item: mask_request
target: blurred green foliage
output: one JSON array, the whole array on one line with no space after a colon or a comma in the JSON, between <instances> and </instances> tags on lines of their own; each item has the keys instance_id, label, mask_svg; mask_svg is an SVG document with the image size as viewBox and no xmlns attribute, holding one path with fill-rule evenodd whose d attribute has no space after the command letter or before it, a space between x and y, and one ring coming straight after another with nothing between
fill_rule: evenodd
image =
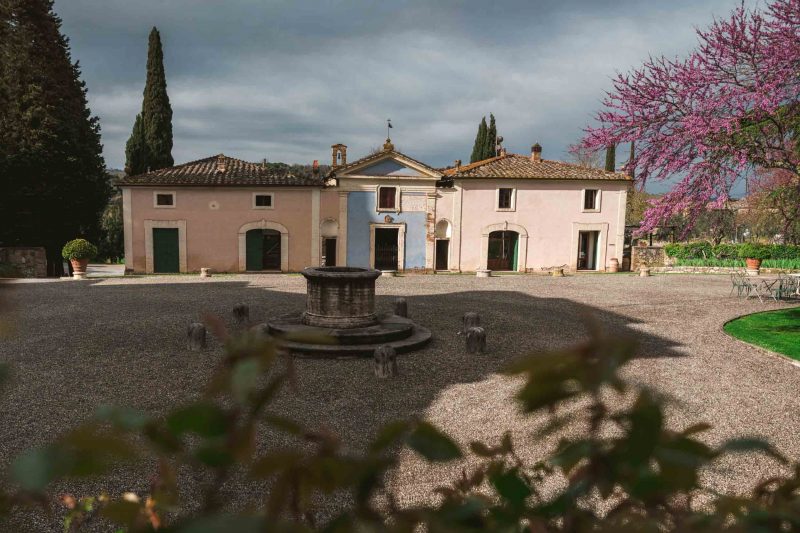
<instances>
[{"instance_id":1,"label":"blurred green foliage","mask_svg":"<svg viewBox=\"0 0 800 533\"><path fill-rule=\"evenodd\" d=\"M743 437L712 446L698 437L711 426L700 423L676 431L667 424L662 399L653 391L631 383L620 372L637 351L634 341L607 336L590 324L590 338L580 346L518 358L504 372L522 381L516 399L524 413L537 416L539 427L529 443L515 443L509 431L496 442L458 443L428 422L415 419L392 422L381 429L364 452L354 453L330 432L306 428L270 409L285 384L294 382L294 367L271 340L251 333L230 336L217 322L208 326L227 343L225 358L201 399L158 417L124 407L101 406L93 419L50 444L17 457L0 489L0 513L23 512L32 505L49 506L55 499L46 491L56 480L101 475L118 466L155 458L158 466L148 494L60 496L66 531L79 531L101 517L128 531L289 531L389 531L393 532L494 531L502 532L615 531L800 531L800 469L793 465L791 475L757 482L749 497L727 496L703 485L701 471L729 453L764 453L784 465L788 462L766 442ZM404 447L414 451L425 462L446 463L471 458L460 475L436 489L430 503L403 507L385 481ZM261 507L235 512L221 488L237 470L246 472L246 479L269 488ZM211 481L203 485L200 505L182 514L178 470ZM529 465L517 454L520 447L535 446L550 435L561 435L556 450L543 460ZM270 448L257 440L264 428L297 437L304 445ZM351 495L351 503L323 521L318 510L325 497L344 491ZM698 495L706 497L706 505L693 505Z\"/></svg>"}]
</instances>

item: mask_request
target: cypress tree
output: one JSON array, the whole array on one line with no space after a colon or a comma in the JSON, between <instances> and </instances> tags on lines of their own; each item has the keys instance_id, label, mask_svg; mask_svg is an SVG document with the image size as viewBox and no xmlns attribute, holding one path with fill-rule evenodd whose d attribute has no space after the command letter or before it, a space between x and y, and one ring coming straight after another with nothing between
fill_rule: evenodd
<instances>
[{"instance_id":1,"label":"cypress tree","mask_svg":"<svg viewBox=\"0 0 800 533\"><path fill-rule=\"evenodd\" d=\"M98 220L110 193L102 152L98 119L92 116L87 104L85 84L81 81L79 65L71 60L67 38L61 34L61 20L53 13L53 0L4 0L0 5L0 245L45 246L48 259L48 270L51 275L61 275L61 248L66 241L78 237L96 241L99 234Z\"/></svg>"},{"instance_id":2,"label":"cypress tree","mask_svg":"<svg viewBox=\"0 0 800 533\"><path fill-rule=\"evenodd\" d=\"M470 160L470 164L484 159L486 139L488 135L488 129L485 118L483 117L479 125Z\"/></svg>"},{"instance_id":3,"label":"cypress tree","mask_svg":"<svg viewBox=\"0 0 800 533\"><path fill-rule=\"evenodd\" d=\"M156 170L174 165L174 161L171 153L173 144L172 123L172 111L169 100L163 61L163 52L159 31L154 27L151 31L149 37L146 82L143 95L142 118L142 123L147 150L147 158L145 169Z\"/></svg>"},{"instance_id":4,"label":"cypress tree","mask_svg":"<svg viewBox=\"0 0 800 533\"><path fill-rule=\"evenodd\" d=\"M490 122L487 134L485 145L485 151L483 159L494 157L496 156L496 143L497 133L495 119L494 115L490 113Z\"/></svg>"},{"instance_id":5,"label":"cypress tree","mask_svg":"<svg viewBox=\"0 0 800 533\"><path fill-rule=\"evenodd\" d=\"M606 151L605 168L606 172L614 172L616 168L616 147L617 146L613 145L608 146Z\"/></svg>"},{"instance_id":6,"label":"cypress tree","mask_svg":"<svg viewBox=\"0 0 800 533\"><path fill-rule=\"evenodd\" d=\"M148 159L147 143L144 134L144 130L142 122L141 114L137 114L132 133L126 144L126 159L125 172L129 175L135 175L143 173L147 171Z\"/></svg>"},{"instance_id":7,"label":"cypress tree","mask_svg":"<svg viewBox=\"0 0 800 533\"><path fill-rule=\"evenodd\" d=\"M635 157L635 142L631 141L630 147L630 151L629 160L626 169L627 173L631 178L635 178L635 163L634 165Z\"/></svg>"}]
</instances>

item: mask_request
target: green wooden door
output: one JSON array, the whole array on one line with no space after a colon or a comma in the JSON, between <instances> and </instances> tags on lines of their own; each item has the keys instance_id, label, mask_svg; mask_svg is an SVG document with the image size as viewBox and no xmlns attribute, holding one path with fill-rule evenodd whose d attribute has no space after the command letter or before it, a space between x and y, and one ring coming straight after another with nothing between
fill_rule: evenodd
<instances>
[{"instance_id":1,"label":"green wooden door","mask_svg":"<svg viewBox=\"0 0 800 533\"><path fill-rule=\"evenodd\" d=\"M180 269L179 242L179 230L176 228L153 228L153 264L154 272L159 273L178 273Z\"/></svg>"},{"instance_id":2,"label":"green wooden door","mask_svg":"<svg viewBox=\"0 0 800 533\"><path fill-rule=\"evenodd\" d=\"M246 233L246 271L260 271L264 269L263 262L263 230L259 229L251 230Z\"/></svg>"}]
</instances>

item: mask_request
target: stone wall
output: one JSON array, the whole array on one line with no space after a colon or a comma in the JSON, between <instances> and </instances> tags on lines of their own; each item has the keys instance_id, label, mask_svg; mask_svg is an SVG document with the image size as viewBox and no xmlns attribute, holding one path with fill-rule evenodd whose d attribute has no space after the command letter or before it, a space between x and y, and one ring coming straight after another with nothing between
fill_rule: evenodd
<instances>
[{"instance_id":1,"label":"stone wall","mask_svg":"<svg viewBox=\"0 0 800 533\"><path fill-rule=\"evenodd\" d=\"M642 264L643 263L650 267L663 267L666 263L667 259L663 247L653 246L633 246L631 254L631 271L637 271Z\"/></svg>"},{"instance_id":2,"label":"stone wall","mask_svg":"<svg viewBox=\"0 0 800 533\"><path fill-rule=\"evenodd\" d=\"M695 273L718 274L726 274L734 272L741 272L746 269L743 267L723 267L701 266L661 266L651 269L655 273ZM772 268L765 268L761 267L760 272L762 274L793 273L800 271L796 270Z\"/></svg>"},{"instance_id":3,"label":"stone wall","mask_svg":"<svg viewBox=\"0 0 800 533\"><path fill-rule=\"evenodd\" d=\"M0 263L8 264L15 268L21 276L30 278L47 276L47 264L45 247L6 247L0 249Z\"/></svg>"}]
</instances>

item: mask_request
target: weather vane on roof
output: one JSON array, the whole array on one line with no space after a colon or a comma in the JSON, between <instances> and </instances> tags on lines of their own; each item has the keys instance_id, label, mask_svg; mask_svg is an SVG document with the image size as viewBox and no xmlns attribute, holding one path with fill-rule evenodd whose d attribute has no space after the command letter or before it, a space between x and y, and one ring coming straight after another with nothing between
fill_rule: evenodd
<instances>
[{"instance_id":1,"label":"weather vane on roof","mask_svg":"<svg viewBox=\"0 0 800 533\"><path fill-rule=\"evenodd\" d=\"M390 133L389 130L393 128L392 124L391 123L391 119L387 119L387 139L388 141L390 137Z\"/></svg>"}]
</instances>

